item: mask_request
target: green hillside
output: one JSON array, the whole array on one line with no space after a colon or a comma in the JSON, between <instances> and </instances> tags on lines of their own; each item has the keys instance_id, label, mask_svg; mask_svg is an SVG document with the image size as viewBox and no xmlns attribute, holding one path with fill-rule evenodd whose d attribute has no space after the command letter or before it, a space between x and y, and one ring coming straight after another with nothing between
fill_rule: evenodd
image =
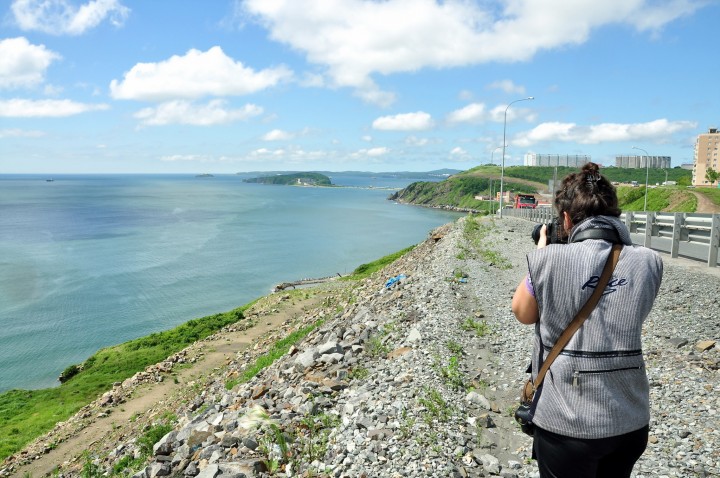
<instances>
[{"instance_id":1,"label":"green hillside","mask_svg":"<svg viewBox=\"0 0 720 478\"><path fill-rule=\"evenodd\" d=\"M457 208L488 212L497 209L497 201L477 200L475 196L494 197L500 186L501 167L494 165L482 165L454 175L443 181L437 182L414 182L388 198L405 203L435 207ZM680 168L666 169L649 169L648 183L652 186L667 181L676 181L679 186L650 188L648 192L648 209L656 211L682 212L694 212L698 199L684 188L690 184L691 172ZM549 195L548 184L554 178L560 180L571 172L576 172L578 168L511 166L504 169L504 190L516 193L525 193ZM623 210L642 210L644 205L646 170L608 167L604 167L601 172L611 181L618 184L618 196ZM628 184L636 180L642 187L632 187Z\"/></svg>"}]
</instances>

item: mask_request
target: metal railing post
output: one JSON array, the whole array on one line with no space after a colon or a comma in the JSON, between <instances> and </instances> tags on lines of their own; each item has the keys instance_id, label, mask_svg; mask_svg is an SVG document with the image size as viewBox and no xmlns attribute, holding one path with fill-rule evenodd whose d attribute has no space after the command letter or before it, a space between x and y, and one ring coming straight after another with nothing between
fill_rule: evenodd
<instances>
[{"instance_id":1,"label":"metal railing post","mask_svg":"<svg viewBox=\"0 0 720 478\"><path fill-rule=\"evenodd\" d=\"M708 260L708 267L716 267L718 258L718 249L720 246L720 214L713 214L712 219L710 233L709 249Z\"/></svg>"},{"instance_id":2,"label":"metal railing post","mask_svg":"<svg viewBox=\"0 0 720 478\"><path fill-rule=\"evenodd\" d=\"M645 230L644 247L651 248L651 242L652 232L655 215L655 213L646 211L645 214Z\"/></svg>"},{"instance_id":3,"label":"metal railing post","mask_svg":"<svg viewBox=\"0 0 720 478\"><path fill-rule=\"evenodd\" d=\"M671 258L677 258L679 253L679 249L681 233L684 217L684 213L674 213L673 228L672 234L671 253Z\"/></svg>"}]
</instances>

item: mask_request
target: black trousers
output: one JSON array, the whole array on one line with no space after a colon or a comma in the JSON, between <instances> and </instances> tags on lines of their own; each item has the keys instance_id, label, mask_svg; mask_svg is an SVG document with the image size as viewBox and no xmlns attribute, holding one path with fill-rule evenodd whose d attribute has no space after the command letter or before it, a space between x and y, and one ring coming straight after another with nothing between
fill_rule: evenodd
<instances>
[{"instance_id":1,"label":"black trousers","mask_svg":"<svg viewBox=\"0 0 720 478\"><path fill-rule=\"evenodd\" d=\"M541 478L629 478L634 465L646 448L648 439L649 425L638 430L622 435L599 439L579 439L553 433L536 427L534 435L533 453L538 463Z\"/></svg>"}]
</instances>

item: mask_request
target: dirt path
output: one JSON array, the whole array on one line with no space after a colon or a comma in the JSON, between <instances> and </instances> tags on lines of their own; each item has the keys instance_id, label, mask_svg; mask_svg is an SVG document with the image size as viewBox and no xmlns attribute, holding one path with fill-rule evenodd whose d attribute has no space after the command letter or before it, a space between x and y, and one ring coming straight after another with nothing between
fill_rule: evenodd
<instances>
[{"instance_id":1,"label":"dirt path","mask_svg":"<svg viewBox=\"0 0 720 478\"><path fill-rule=\"evenodd\" d=\"M692 194L694 194L698 201L696 212L699 213L707 213L716 214L720 213L720 206L715 204L708 198L704 195L693 191Z\"/></svg>"},{"instance_id":2,"label":"dirt path","mask_svg":"<svg viewBox=\"0 0 720 478\"><path fill-rule=\"evenodd\" d=\"M321 292L310 297L296 296L283 302L282 297L288 297L285 293L275 294L267 298L275 298L276 302L265 312L258 314L256 324L244 331L220 333L217 340L210 342L203 342L202 355L195 363L185 368L179 368L173 373L176 379L167 379L162 382L139 385L127 400L119 405L110 409L111 413L106 416L103 412L88 426L72 437L60 443L53 449L39 456L29 464L17 467L11 477L38 477L51 475L58 466L64 468L71 464L81 463L83 452L94 445L106 443L118 443L123 437L130 436L131 431L127 427L139 417L145 416L150 417L157 416L165 410L172 411L177 401L191 394L194 382L200 381L214 370L222 367L234 358L235 354L256 343L261 338L297 317L305 311L319 304L326 295ZM262 307L259 302L246 312L246 317L250 317L254 308Z\"/></svg>"}]
</instances>

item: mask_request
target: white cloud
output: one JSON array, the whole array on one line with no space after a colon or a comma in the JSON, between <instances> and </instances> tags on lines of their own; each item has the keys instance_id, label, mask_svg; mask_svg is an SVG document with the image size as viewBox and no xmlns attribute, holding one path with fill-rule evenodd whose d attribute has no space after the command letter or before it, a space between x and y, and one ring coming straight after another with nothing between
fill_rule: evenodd
<instances>
[{"instance_id":1,"label":"white cloud","mask_svg":"<svg viewBox=\"0 0 720 478\"><path fill-rule=\"evenodd\" d=\"M508 109L506 105L498 105L491 110L488 115L489 119L495 122L502 123L504 122L506 117L508 123L515 121L517 119L523 119L528 122L532 122L536 120L536 114L531 109L514 106Z\"/></svg>"},{"instance_id":2,"label":"white cloud","mask_svg":"<svg viewBox=\"0 0 720 478\"><path fill-rule=\"evenodd\" d=\"M450 123L479 122L486 119L485 110L485 105L482 103L472 103L458 110L453 111L448 115L447 120Z\"/></svg>"},{"instance_id":3,"label":"white cloud","mask_svg":"<svg viewBox=\"0 0 720 478\"><path fill-rule=\"evenodd\" d=\"M40 117L65 117L95 111L108 110L110 105L104 104L92 104L80 103L69 100L40 100L12 99L10 100L0 100L0 117L15 117L19 118Z\"/></svg>"},{"instance_id":4,"label":"white cloud","mask_svg":"<svg viewBox=\"0 0 720 478\"><path fill-rule=\"evenodd\" d=\"M405 139L405 143L412 146L424 146L428 144L429 140L426 138L419 138L415 136L409 136Z\"/></svg>"},{"instance_id":5,"label":"white cloud","mask_svg":"<svg viewBox=\"0 0 720 478\"><path fill-rule=\"evenodd\" d=\"M161 161L170 162L214 162L213 158L203 155L170 155L166 156L162 156L160 159Z\"/></svg>"},{"instance_id":6,"label":"white cloud","mask_svg":"<svg viewBox=\"0 0 720 478\"><path fill-rule=\"evenodd\" d=\"M526 147L544 141L575 142L582 144L596 144L606 142L620 142L642 140L652 140L658 142L663 142L672 134L686 130L697 128L697 123L688 121L675 121L671 122L666 119L659 119L650 122L630 124L608 123L586 126L579 126L574 123L549 122L540 124L528 132L518 134L512 143L517 146Z\"/></svg>"},{"instance_id":7,"label":"white cloud","mask_svg":"<svg viewBox=\"0 0 720 478\"><path fill-rule=\"evenodd\" d=\"M334 85L354 88L359 96L368 101L384 104L393 99L393 94L379 89L371 76L416 71L425 68L449 68L492 62L528 61L538 52L584 43L594 30L608 25L629 24L639 30L657 30L678 18L691 14L705 4L705 0L673 0L661 2L634 0L575 0L571 2L556 0L508 0L499 6L497 2L472 2L465 0L405 0L391 1L337 0L244 0L243 5L248 14L269 30L271 38L304 53L309 63L324 67L329 78Z\"/></svg>"},{"instance_id":8,"label":"white cloud","mask_svg":"<svg viewBox=\"0 0 720 478\"><path fill-rule=\"evenodd\" d=\"M30 87L42 83L46 71L52 61L61 58L58 54L49 50L43 45L33 45L24 37L0 39L0 88L9 88Z\"/></svg>"},{"instance_id":9,"label":"white cloud","mask_svg":"<svg viewBox=\"0 0 720 478\"><path fill-rule=\"evenodd\" d=\"M374 157L381 156L388 154L391 151L386 147L377 147L375 148L371 148L365 151L368 156Z\"/></svg>"},{"instance_id":10,"label":"white cloud","mask_svg":"<svg viewBox=\"0 0 720 478\"><path fill-rule=\"evenodd\" d=\"M122 81L112 80L110 87L112 97L116 99L127 99L157 101L163 101L171 99L194 99L206 96L225 96L250 94L276 85L292 76L292 72L283 66L256 71L227 56L218 45L205 52L194 49L189 50L184 56L173 56L167 60L156 63L138 63L125 75Z\"/></svg>"},{"instance_id":11,"label":"white cloud","mask_svg":"<svg viewBox=\"0 0 720 478\"><path fill-rule=\"evenodd\" d=\"M491 83L487 88L494 89L499 89L509 94L525 94L525 87L519 85L515 85L513 81L505 79L507 80L502 80Z\"/></svg>"},{"instance_id":12,"label":"white cloud","mask_svg":"<svg viewBox=\"0 0 720 478\"><path fill-rule=\"evenodd\" d=\"M41 131L32 130L12 129L6 129L4 130L0 129L0 138L23 137L41 137L45 135L45 133Z\"/></svg>"},{"instance_id":13,"label":"white cloud","mask_svg":"<svg viewBox=\"0 0 720 478\"><path fill-rule=\"evenodd\" d=\"M322 160L326 159L328 156L337 157L336 153L321 150L307 151L297 147L289 147L287 148L275 149L261 148L251 151L242 159L259 160L280 160L298 163L305 161Z\"/></svg>"},{"instance_id":14,"label":"white cloud","mask_svg":"<svg viewBox=\"0 0 720 478\"><path fill-rule=\"evenodd\" d=\"M274 129L262 136L262 139L266 141L277 141L288 140L294 138L294 134L278 129Z\"/></svg>"},{"instance_id":15,"label":"white cloud","mask_svg":"<svg viewBox=\"0 0 720 478\"><path fill-rule=\"evenodd\" d=\"M210 100L207 104L201 105L181 100L165 102L156 107L142 109L133 116L141 121L141 125L152 126L174 124L182 124L204 126L223 124L246 119L262 114L263 108L252 104L247 104L239 109L230 109L226 107L226 100Z\"/></svg>"},{"instance_id":16,"label":"white cloud","mask_svg":"<svg viewBox=\"0 0 720 478\"><path fill-rule=\"evenodd\" d=\"M460 147L454 147L450 152L451 155L458 156L465 156L467 155L467 151Z\"/></svg>"},{"instance_id":17,"label":"white cloud","mask_svg":"<svg viewBox=\"0 0 720 478\"><path fill-rule=\"evenodd\" d=\"M419 130L426 130L432 128L434 124L431 116L427 113L420 111L419 112L393 115L380 117L373 121L372 128L378 130L410 131Z\"/></svg>"},{"instance_id":18,"label":"white cloud","mask_svg":"<svg viewBox=\"0 0 720 478\"><path fill-rule=\"evenodd\" d=\"M386 147L377 147L375 148L365 149L361 149L355 152L350 154L349 157L354 159L363 158L375 158L383 156L390 153L390 149Z\"/></svg>"},{"instance_id":19,"label":"white cloud","mask_svg":"<svg viewBox=\"0 0 720 478\"><path fill-rule=\"evenodd\" d=\"M368 135L365 135L361 137L362 140L366 142L372 142L372 136Z\"/></svg>"},{"instance_id":20,"label":"white cloud","mask_svg":"<svg viewBox=\"0 0 720 478\"><path fill-rule=\"evenodd\" d=\"M126 7L118 0L96 0L90 1L78 7L66 0L14 0L11 9L18 27L23 30L38 31L55 35L67 34L72 35L80 35L97 26L107 19L115 26L121 26L129 15L130 9Z\"/></svg>"},{"instance_id":21,"label":"white cloud","mask_svg":"<svg viewBox=\"0 0 720 478\"><path fill-rule=\"evenodd\" d=\"M454 124L459 123L477 123L487 121L492 121L500 123L504 122L507 105L498 105L488 111L485 104L481 103L472 103L462 108L454 111L448 114L447 119L448 123ZM516 107L515 106L507 110L507 121L511 122L517 119L521 118L529 122L535 121L536 115L531 109Z\"/></svg>"}]
</instances>

